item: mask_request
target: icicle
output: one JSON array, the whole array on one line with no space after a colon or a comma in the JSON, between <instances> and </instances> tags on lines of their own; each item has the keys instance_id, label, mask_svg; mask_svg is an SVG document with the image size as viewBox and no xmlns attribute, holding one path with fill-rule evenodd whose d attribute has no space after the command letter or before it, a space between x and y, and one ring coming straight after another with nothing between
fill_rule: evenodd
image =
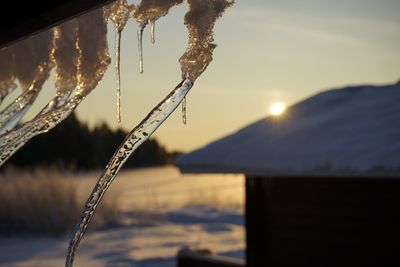
<instances>
[{"instance_id":1,"label":"icicle","mask_svg":"<svg viewBox=\"0 0 400 267\"><path fill-rule=\"evenodd\" d=\"M144 27L149 21L150 23L151 44L155 44L155 22L160 18L168 14L168 13L171 8L180 4L184 1L182 0L170 0L166 1L141 1L138 5L133 15L139 25L145 24Z\"/></svg>"},{"instance_id":2,"label":"icicle","mask_svg":"<svg viewBox=\"0 0 400 267\"><path fill-rule=\"evenodd\" d=\"M32 105L50 74L53 64L51 61L50 54L52 50L53 40L53 30L47 30L14 45L13 47L15 62L15 77L17 77L24 92L12 103L5 108L0 114L0 134L4 134L6 132L11 130L16 126Z\"/></svg>"},{"instance_id":3,"label":"icicle","mask_svg":"<svg viewBox=\"0 0 400 267\"><path fill-rule=\"evenodd\" d=\"M155 20L150 20L150 24L151 28L150 26L151 41L152 44L155 44Z\"/></svg>"},{"instance_id":4,"label":"icicle","mask_svg":"<svg viewBox=\"0 0 400 267\"><path fill-rule=\"evenodd\" d=\"M171 8L180 4L184 1L182 0L170 0L166 1L141 1L136 8L133 15L136 20L138 25L137 33L139 56L139 72L143 74L143 54L142 39L143 31L146 26L150 20L151 26L151 42L154 43L155 41L155 21L161 17L166 15Z\"/></svg>"},{"instance_id":5,"label":"icicle","mask_svg":"<svg viewBox=\"0 0 400 267\"><path fill-rule=\"evenodd\" d=\"M49 75L52 65L48 62L44 62L37 67L37 70L34 75L34 79L30 87L26 90L13 102L6 107L0 114L0 135L4 134L4 133L13 129L20 121L32 105L36 99L40 92L44 83L47 79Z\"/></svg>"},{"instance_id":6,"label":"icicle","mask_svg":"<svg viewBox=\"0 0 400 267\"><path fill-rule=\"evenodd\" d=\"M142 42L143 32L147 24L147 22L143 23L138 23L137 34L138 45L139 59L139 71L142 75L143 71L143 49Z\"/></svg>"},{"instance_id":7,"label":"icicle","mask_svg":"<svg viewBox=\"0 0 400 267\"><path fill-rule=\"evenodd\" d=\"M121 85L120 70L120 45L122 32L126 25L129 19L130 15L135 9L135 5L130 5L127 0L118 0L104 8L105 16L110 18L113 22L115 27L115 66L116 74L117 96L117 122L121 123L121 90L120 83Z\"/></svg>"},{"instance_id":8,"label":"icicle","mask_svg":"<svg viewBox=\"0 0 400 267\"><path fill-rule=\"evenodd\" d=\"M5 98L14 91L17 87L18 86L14 83L11 85L5 90L3 90L0 96L0 105L1 105Z\"/></svg>"},{"instance_id":9,"label":"icicle","mask_svg":"<svg viewBox=\"0 0 400 267\"><path fill-rule=\"evenodd\" d=\"M71 93L77 86L78 77L77 76L79 56L80 52L77 44L78 40L78 19L72 19L54 28L55 36L55 40L54 44L53 57L56 64L55 83L56 91L57 89L56 95L52 102L57 102L57 106L59 106L61 102L65 102ZM50 102L48 107L52 106Z\"/></svg>"},{"instance_id":10,"label":"icicle","mask_svg":"<svg viewBox=\"0 0 400 267\"><path fill-rule=\"evenodd\" d=\"M186 110L187 112L186 103L186 95L183 99L182 104L182 121L185 126L187 122L187 114Z\"/></svg>"},{"instance_id":11,"label":"icicle","mask_svg":"<svg viewBox=\"0 0 400 267\"><path fill-rule=\"evenodd\" d=\"M12 48L13 47L8 47L0 49L0 105L4 98L8 95L12 92L12 91L16 89L15 78L15 61L14 52Z\"/></svg>"},{"instance_id":12,"label":"icicle","mask_svg":"<svg viewBox=\"0 0 400 267\"><path fill-rule=\"evenodd\" d=\"M1 135L13 129L19 122L29 109L39 93L40 90L32 86L31 88L26 91L0 113L0 135Z\"/></svg>"},{"instance_id":13,"label":"icicle","mask_svg":"<svg viewBox=\"0 0 400 267\"><path fill-rule=\"evenodd\" d=\"M10 152L5 152L4 148L8 146L12 143L17 143L19 138L25 133L25 129L29 130L32 123L43 115L51 111L64 105L68 99L70 92L57 92L56 97L51 100L34 119L22 125L18 128L12 131L0 136L0 167L8 157L4 158L3 154L7 154ZM10 156L14 153L13 152Z\"/></svg>"},{"instance_id":14,"label":"icicle","mask_svg":"<svg viewBox=\"0 0 400 267\"><path fill-rule=\"evenodd\" d=\"M78 222L73 236L69 245L65 267L72 267L75 253L80 242L100 202L108 188L115 179L121 168L130 155L144 142L148 139L179 105L183 100L191 88L195 79L206 69L212 59L212 54L215 44L211 44L212 38L212 30L215 20L222 15L226 7L233 4L233 0L188 0L190 6L190 10L185 16L185 23L188 27L189 31L189 46L180 60L182 72L186 78L144 118L128 135L112 157L96 184L85 205L84 210ZM139 46L140 70L143 71L142 40L143 31L150 17L144 20L139 20L140 17L147 16L143 10L151 10L145 3L150 3L150 7L159 1L142 1L135 13L135 17L138 22L138 29L137 33ZM171 1L172 6L175 5L175 1ZM157 14L160 14L159 10L155 9ZM139 23L139 21L145 21L146 23Z\"/></svg>"},{"instance_id":15,"label":"icicle","mask_svg":"<svg viewBox=\"0 0 400 267\"><path fill-rule=\"evenodd\" d=\"M121 90L120 85L121 81L120 74L120 49L121 35L121 31L119 31L116 26L115 31L115 64L116 74L117 94L117 122L120 123L121 121Z\"/></svg>"},{"instance_id":16,"label":"icicle","mask_svg":"<svg viewBox=\"0 0 400 267\"><path fill-rule=\"evenodd\" d=\"M71 93L70 91L65 91L59 90L56 94L56 96L51 100L49 102L40 112L39 114L35 116L35 118L52 111L57 108L62 107L67 101Z\"/></svg>"},{"instance_id":17,"label":"icicle","mask_svg":"<svg viewBox=\"0 0 400 267\"><path fill-rule=\"evenodd\" d=\"M78 38L71 38L68 34L61 38L68 38L72 43L66 44L56 39L56 43L59 42L56 48L60 45L67 46L71 49L76 46L79 52L79 56L77 59L77 70L74 66L75 59L72 59L72 54L63 55L59 49L60 54L54 54L57 63L60 69L57 69L57 77L56 82L58 91L55 98L32 120L22 125L16 130L0 137L0 145L1 149L0 158L0 165L4 163L7 159L28 141L35 136L48 131L69 116L80 103L96 86L103 76L110 62L106 38L107 29L102 10L95 10L78 18ZM76 86L74 96L68 99L71 92L70 88L65 88L72 85ZM69 76L74 76L73 72L78 79L71 81ZM72 63L67 60L71 59Z\"/></svg>"},{"instance_id":18,"label":"icicle","mask_svg":"<svg viewBox=\"0 0 400 267\"><path fill-rule=\"evenodd\" d=\"M141 144L147 140L150 136L169 116L179 105L192 86L192 82L188 79L183 81L155 107L153 109L128 135L112 157L104 172L100 177L87 201L83 212L76 227L74 234L70 242L65 267L71 267L73 263L75 253L80 241L85 233L94 213L106 191L109 187L116 177L122 166L129 157Z\"/></svg>"},{"instance_id":19,"label":"icicle","mask_svg":"<svg viewBox=\"0 0 400 267\"><path fill-rule=\"evenodd\" d=\"M13 131L7 133L0 136L0 166L25 143L31 138L38 134L34 127L43 116L64 105L67 101L71 93L76 86L77 82L77 66L78 50L76 46L77 34L77 20L73 19L54 28L54 46L52 52L54 62L57 66L55 75L56 95L32 120L21 125ZM23 94L25 100L19 99L15 105L21 107L21 102L24 107L19 113L25 113L30 105L28 102L32 102L35 98L34 94L39 92L31 88ZM43 127L40 132L48 131L50 128ZM41 122L46 123L52 119L46 117L46 121ZM16 122L10 123L10 128ZM19 115L16 121L23 116ZM23 102L27 102L25 105Z\"/></svg>"},{"instance_id":20,"label":"icicle","mask_svg":"<svg viewBox=\"0 0 400 267\"><path fill-rule=\"evenodd\" d=\"M6 162L12 155L28 141L35 136L47 132L58 124L70 115L84 98L82 96L76 95L67 102L62 105L62 98L58 99L61 101L57 108L54 108L50 111L42 113L42 112L32 120L24 124L16 130L9 133L5 135L0 138L1 149L0 158L0 166Z\"/></svg>"}]
</instances>

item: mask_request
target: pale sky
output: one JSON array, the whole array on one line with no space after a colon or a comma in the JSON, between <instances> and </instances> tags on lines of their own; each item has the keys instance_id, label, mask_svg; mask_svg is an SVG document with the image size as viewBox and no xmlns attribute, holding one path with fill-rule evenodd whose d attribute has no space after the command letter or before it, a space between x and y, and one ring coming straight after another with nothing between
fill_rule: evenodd
<instances>
[{"instance_id":1,"label":"pale sky","mask_svg":"<svg viewBox=\"0 0 400 267\"><path fill-rule=\"evenodd\" d=\"M187 99L187 125L182 124L180 109L176 111L156 132L155 137L170 150L189 151L204 145L267 115L271 104L278 101L289 105L321 91L347 85L392 83L400 79L400 0L282 0L276 1L254 0L236 0L236 4L216 24L215 41L218 45L211 65L196 82ZM139 74L135 23L130 22L123 33L122 44L122 123L116 123L116 89L113 62L101 83L78 108L78 117L92 125L104 120L112 127L122 127L130 130L171 90L180 82L180 67L178 61L187 44L187 33L182 19L187 8L185 4L170 11L169 15L159 20L156 26L156 45L151 45L148 29L145 33L144 52L144 74ZM53 81L47 82L46 87L31 113L37 112L54 93ZM114 30L109 25L110 53L114 61Z\"/></svg>"}]
</instances>

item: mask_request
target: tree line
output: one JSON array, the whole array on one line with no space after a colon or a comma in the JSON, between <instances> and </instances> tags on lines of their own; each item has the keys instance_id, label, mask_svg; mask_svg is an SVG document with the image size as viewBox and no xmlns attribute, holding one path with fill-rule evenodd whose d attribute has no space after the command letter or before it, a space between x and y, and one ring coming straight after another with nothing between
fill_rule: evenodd
<instances>
[{"instance_id":1,"label":"tree line","mask_svg":"<svg viewBox=\"0 0 400 267\"><path fill-rule=\"evenodd\" d=\"M63 122L47 133L35 137L12 156L5 165L10 165L21 168L42 167L54 167L66 169L81 170L85 170L100 169L104 168L117 148L121 144L128 132L122 129L112 130L106 123L102 123L96 126L91 130L86 123L80 122L74 112ZM172 155L155 139L149 139L128 159L124 166L129 168L148 166L163 165L172 162Z\"/></svg>"}]
</instances>

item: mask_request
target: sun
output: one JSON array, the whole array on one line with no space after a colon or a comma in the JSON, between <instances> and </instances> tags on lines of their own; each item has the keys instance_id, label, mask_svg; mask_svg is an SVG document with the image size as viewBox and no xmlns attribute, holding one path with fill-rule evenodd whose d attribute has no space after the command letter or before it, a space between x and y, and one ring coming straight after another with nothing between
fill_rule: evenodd
<instances>
[{"instance_id":1,"label":"sun","mask_svg":"<svg viewBox=\"0 0 400 267\"><path fill-rule=\"evenodd\" d=\"M285 110L286 108L284 104L280 102L275 102L277 103L273 103L270 107L270 114L274 116L278 116L282 114Z\"/></svg>"}]
</instances>

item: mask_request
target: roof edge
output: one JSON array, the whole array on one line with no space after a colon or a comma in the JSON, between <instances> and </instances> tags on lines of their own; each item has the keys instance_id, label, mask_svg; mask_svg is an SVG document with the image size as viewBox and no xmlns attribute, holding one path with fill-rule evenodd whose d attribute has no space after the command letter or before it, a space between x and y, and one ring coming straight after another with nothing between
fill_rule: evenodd
<instances>
[{"instance_id":1,"label":"roof edge","mask_svg":"<svg viewBox=\"0 0 400 267\"><path fill-rule=\"evenodd\" d=\"M265 170L234 167L208 166L193 166L188 165L184 166L180 165L179 168L181 173L188 174L241 174L254 177L264 177L268 178L272 177L279 178L296 177L325 178L323 179L332 178L368 178L372 179L381 178L400 179L400 170L383 169L377 170L372 169L367 171L362 172L353 170L310 170L301 172L297 171L283 170Z\"/></svg>"}]
</instances>

